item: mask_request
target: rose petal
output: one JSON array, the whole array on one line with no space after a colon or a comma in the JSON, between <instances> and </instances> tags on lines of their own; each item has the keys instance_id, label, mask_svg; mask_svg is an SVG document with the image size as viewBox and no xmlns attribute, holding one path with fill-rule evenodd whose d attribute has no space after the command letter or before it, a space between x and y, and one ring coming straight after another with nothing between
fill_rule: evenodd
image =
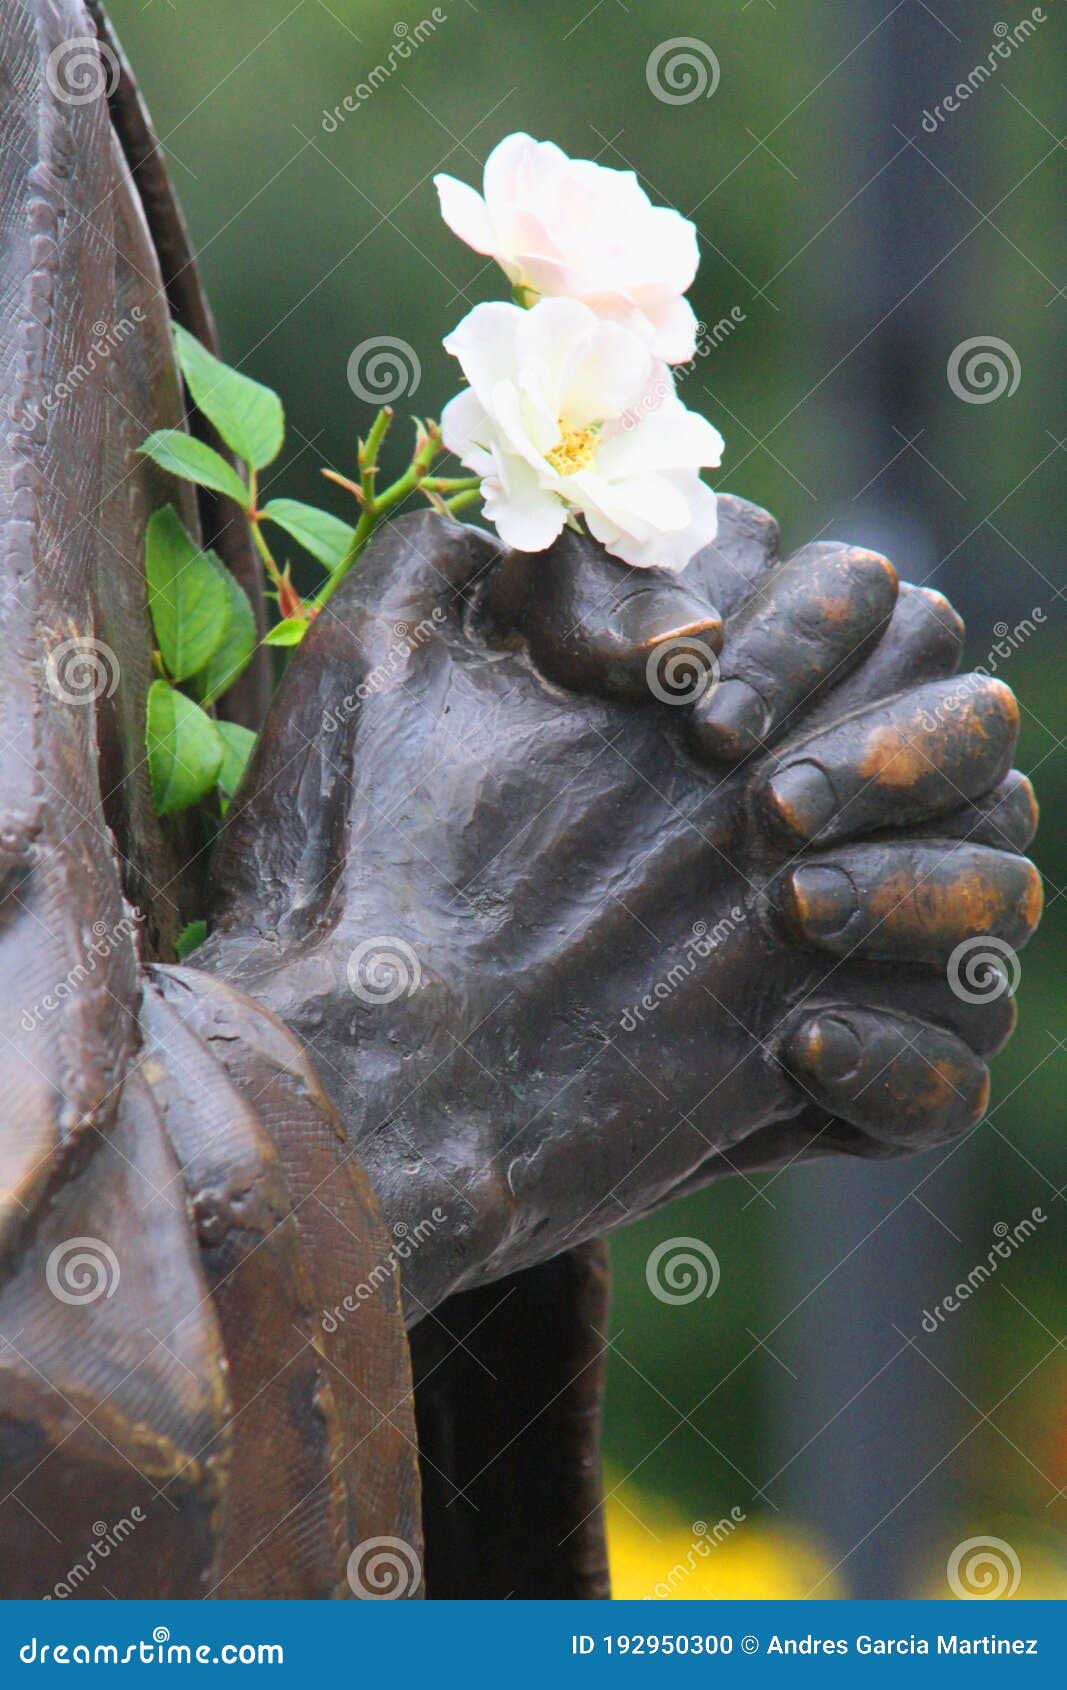
<instances>
[{"instance_id":1,"label":"rose petal","mask_svg":"<svg viewBox=\"0 0 1067 1690\"><path fill-rule=\"evenodd\" d=\"M496 248L496 240L485 202L475 190L455 178L443 173L435 176L433 180L438 193L442 217L451 230L472 249L483 255L494 255Z\"/></svg>"}]
</instances>

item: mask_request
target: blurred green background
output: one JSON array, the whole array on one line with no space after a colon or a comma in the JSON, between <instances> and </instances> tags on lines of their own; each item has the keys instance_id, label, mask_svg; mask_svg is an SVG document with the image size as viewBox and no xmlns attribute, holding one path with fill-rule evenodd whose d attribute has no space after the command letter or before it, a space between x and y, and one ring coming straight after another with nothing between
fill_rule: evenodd
<instances>
[{"instance_id":1,"label":"blurred green background","mask_svg":"<svg viewBox=\"0 0 1067 1690\"><path fill-rule=\"evenodd\" d=\"M111 15L144 86L202 261L226 356L284 393L291 429L276 488L318 501L320 464L350 469L355 436L371 419L345 379L350 351L369 336L399 335L416 349L422 374L410 408L435 415L456 384L440 338L475 301L501 295L501 279L440 224L431 178L439 168L476 182L489 147L518 128L639 175L651 195L695 218L704 256L692 299L708 325L734 312L735 327L687 378L682 396L718 424L728 443L721 485L775 510L789 548L821 536L869 543L892 555L906 577L942 587L968 618L970 661L994 667L1019 693L1024 724L1019 763L1035 778L1045 817L1036 855L1048 877L1049 913L1023 964L1020 1031L995 1068L993 1115L961 1148L896 1167L824 1166L716 1188L618 1236L606 1446L613 1553L619 1594L946 1595L946 1557L964 1539L997 1536L1018 1559L1020 1596L1067 1592L1067 1422L1063 996L1065 819L1062 546L1053 526L1064 486L1064 150L1057 145L1067 30L1061 0L1037 8L966 0L698 4L663 0L449 1L438 9L373 0L112 0ZM649 1294L644 1265L654 1244L681 1234L710 1244L722 1267L715 1297L668 1307ZM995 356L1020 372L1017 389L983 403L958 398L946 375L953 349L975 336L1007 343ZM654 97L646 74L651 53L682 37L720 74L713 93L673 105ZM1036 1204L1048 1219L934 1335L921 1319ZM403 42L409 49L357 111L323 122ZM952 114L922 119L992 53L996 65ZM1032 32L997 57L1007 27L1040 14ZM1033 629L990 658L999 635L1027 616Z\"/></svg>"}]
</instances>

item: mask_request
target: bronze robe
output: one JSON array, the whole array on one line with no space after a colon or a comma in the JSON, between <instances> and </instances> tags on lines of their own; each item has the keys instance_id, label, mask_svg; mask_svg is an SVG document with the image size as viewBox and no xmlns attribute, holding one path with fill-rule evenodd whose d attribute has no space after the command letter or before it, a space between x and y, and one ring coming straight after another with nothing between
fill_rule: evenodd
<instances>
[{"instance_id":1,"label":"bronze robe","mask_svg":"<svg viewBox=\"0 0 1067 1690\"><path fill-rule=\"evenodd\" d=\"M404 1332L393 1240L305 1050L289 1031L229 985L173 960L176 934L199 911L207 847L188 817L160 823L152 807L143 735L152 646L143 569L144 523L168 500L224 556L263 614L257 563L239 511L168 477L135 450L152 429L180 424L185 408L171 347L171 317L212 345L213 328L160 153L130 73L96 0L7 0L0 20L3 405L0 820L4 873L0 1226L0 1596L343 1598L390 1593L381 1555L410 1568L396 1594L437 1597L569 1597L607 1594L597 1455L606 1283L602 1251L590 1245L503 1282L457 1296ZM259 660L228 695L225 714L258 725L269 679Z\"/></svg>"}]
</instances>

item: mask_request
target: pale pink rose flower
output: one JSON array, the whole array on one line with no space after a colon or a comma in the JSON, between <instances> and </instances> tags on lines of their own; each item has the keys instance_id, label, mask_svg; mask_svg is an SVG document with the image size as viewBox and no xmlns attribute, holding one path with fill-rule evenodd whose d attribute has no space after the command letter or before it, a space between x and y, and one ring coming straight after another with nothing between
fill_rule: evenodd
<instances>
[{"instance_id":1,"label":"pale pink rose flower","mask_svg":"<svg viewBox=\"0 0 1067 1690\"><path fill-rule=\"evenodd\" d=\"M506 138L489 154L484 171L483 194L445 173L435 176L443 217L451 229L474 250L496 259L516 289L529 291L522 304L537 296L560 296L582 301L603 318L619 322L644 338L656 356L671 364L689 360L695 349L697 319L683 296L693 281L699 260L695 226L673 209L654 206L631 171L618 171L590 161L570 159L559 147L518 132Z\"/></svg>"}]
</instances>

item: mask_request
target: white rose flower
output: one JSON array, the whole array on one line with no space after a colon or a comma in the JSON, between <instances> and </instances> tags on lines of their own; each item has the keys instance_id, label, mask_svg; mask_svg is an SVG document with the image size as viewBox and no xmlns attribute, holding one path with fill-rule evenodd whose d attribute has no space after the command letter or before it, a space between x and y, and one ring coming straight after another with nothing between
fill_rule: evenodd
<instances>
[{"instance_id":1,"label":"white rose flower","mask_svg":"<svg viewBox=\"0 0 1067 1690\"><path fill-rule=\"evenodd\" d=\"M515 287L540 295L580 299L601 316L622 323L644 336L657 356L672 364L688 360L695 350L696 318L683 296L693 281L699 260L695 226L674 210L653 206L633 172L614 170L586 160L572 160L555 145L518 132L506 138L489 154L484 171L484 196L447 174L434 177L445 222L472 249L496 259Z\"/></svg>"},{"instance_id":2,"label":"white rose flower","mask_svg":"<svg viewBox=\"0 0 1067 1690\"><path fill-rule=\"evenodd\" d=\"M582 514L592 535L614 555L633 566L680 570L716 533L716 494L700 480L699 468L719 465L723 443L718 431L679 401L670 371L639 338L576 301L551 298L528 310L502 303L477 305L443 344L459 360L471 386L447 404L441 418L444 444L481 478L486 513L507 545L523 551L543 551L558 537L570 512Z\"/></svg>"}]
</instances>

